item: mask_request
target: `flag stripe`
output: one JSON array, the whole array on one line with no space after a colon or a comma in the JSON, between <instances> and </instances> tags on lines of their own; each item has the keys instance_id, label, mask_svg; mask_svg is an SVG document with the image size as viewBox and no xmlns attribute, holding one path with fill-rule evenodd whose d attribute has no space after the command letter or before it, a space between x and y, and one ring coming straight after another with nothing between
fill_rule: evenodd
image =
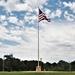
<instances>
[{"instance_id":1,"label":"flag stripe","mask_svg":"<svg viewBox=\"0 0 75 75\"><path fill-rule=\"evenodd\" d=\"M50 18L49 20L44 13L39 9L39 22L43 20L48 20L46 21L50 22Z\"/></svg>"}]
</instances>

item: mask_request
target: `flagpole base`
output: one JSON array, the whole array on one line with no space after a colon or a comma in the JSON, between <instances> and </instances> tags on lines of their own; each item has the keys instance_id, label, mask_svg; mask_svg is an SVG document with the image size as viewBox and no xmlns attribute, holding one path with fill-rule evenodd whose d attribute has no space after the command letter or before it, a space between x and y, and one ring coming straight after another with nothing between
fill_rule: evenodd
<instances>
[{"instance_id":1,"label":"flagpole base","mask_svg":"<svg viewBox=\"0 0 75 75\"><path fill-rule=\"evenodd\" d=\"M36 66L36 71L41 71L41 66Z\"/></svg>"}]
</instances>

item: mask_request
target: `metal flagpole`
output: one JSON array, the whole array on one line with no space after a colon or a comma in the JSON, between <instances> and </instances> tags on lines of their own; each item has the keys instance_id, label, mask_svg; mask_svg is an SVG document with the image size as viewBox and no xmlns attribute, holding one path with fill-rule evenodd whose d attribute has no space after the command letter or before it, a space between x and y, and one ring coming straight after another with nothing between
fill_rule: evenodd
<instances>
[{"instance_id":1,"label":"metal flagpole","mask_svg":"<svg viewBox=\"0 0 75 75\"><path fill-rule=\"evenodd\" d=\"M38 14L38 66L36 68L37 71L41 71L41 66L39 64L39 56L40 58L39 53L40 55L39 48L39 21L44 20L47 20L49 23L50 21L45 15L39 8L38 6L39 11ZM41 15L40 16L40 14L41 14ZM43 14L44 14L44 15L43 16ZM41 19L41 17L42 17L42 18ZM40 20L39 19L40 17Z\"/></svg>"},{"instance_id":2,"label":"metal flagpole","mask_svg":"<svg viewBox=\"0 0 75 75\"><path fill-rule=\"evenodd\" d=\"M38 68L39 66L39 14L38 16Z\"/></svg>"},{"instance_id":3,"label":"metal flagpole","mask_svg":"<svg viewBox=\"0 0 75 75\"><path fill-rule=\"evenodd\" d=\"M38 13L38 30L37 28L38 32L38 66L36 67L36 71L41 71L41 66L39 64L39 53L40 55L39 48L39 11ZM39 10L39 7L38 8Z\"/></svg>"}]
</instances>

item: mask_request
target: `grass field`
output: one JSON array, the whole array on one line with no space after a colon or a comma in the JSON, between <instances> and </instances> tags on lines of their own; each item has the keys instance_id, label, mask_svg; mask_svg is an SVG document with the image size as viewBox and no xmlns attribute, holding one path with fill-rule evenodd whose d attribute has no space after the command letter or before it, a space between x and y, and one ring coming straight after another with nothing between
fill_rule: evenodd
<instances>
[{"instance_id":1,"label":"grass field","mask_svg":"<svg viewBox=\"0 0 75 75\"><path fill-rule=\"evenodd\" d=\"M59 72L53 71L41 72L35 72L37 71L32 72L28 71L29 72L25 71L27 72L0 72L0 75L75 75L75 72Z\"/></svg>"}]
</instances>

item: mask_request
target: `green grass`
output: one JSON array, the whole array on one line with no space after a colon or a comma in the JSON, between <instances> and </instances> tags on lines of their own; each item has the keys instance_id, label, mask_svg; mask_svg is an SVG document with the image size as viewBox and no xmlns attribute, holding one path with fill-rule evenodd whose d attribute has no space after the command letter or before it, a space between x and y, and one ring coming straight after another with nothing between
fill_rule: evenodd
<instances>
[{"instance_id":1,"label":"green grass","mask_svg":"<svg viewBox=\"0 0 75 75\"><path fill-rule=\"evenodd\" d=\"M31 71L33 72L30 71L26 72L28 71L25 72L0 72L0 75L75 75L75 72L65 72L53 71L40 72L33 71L35 72Z\"/></svg>"}]
</instances>

